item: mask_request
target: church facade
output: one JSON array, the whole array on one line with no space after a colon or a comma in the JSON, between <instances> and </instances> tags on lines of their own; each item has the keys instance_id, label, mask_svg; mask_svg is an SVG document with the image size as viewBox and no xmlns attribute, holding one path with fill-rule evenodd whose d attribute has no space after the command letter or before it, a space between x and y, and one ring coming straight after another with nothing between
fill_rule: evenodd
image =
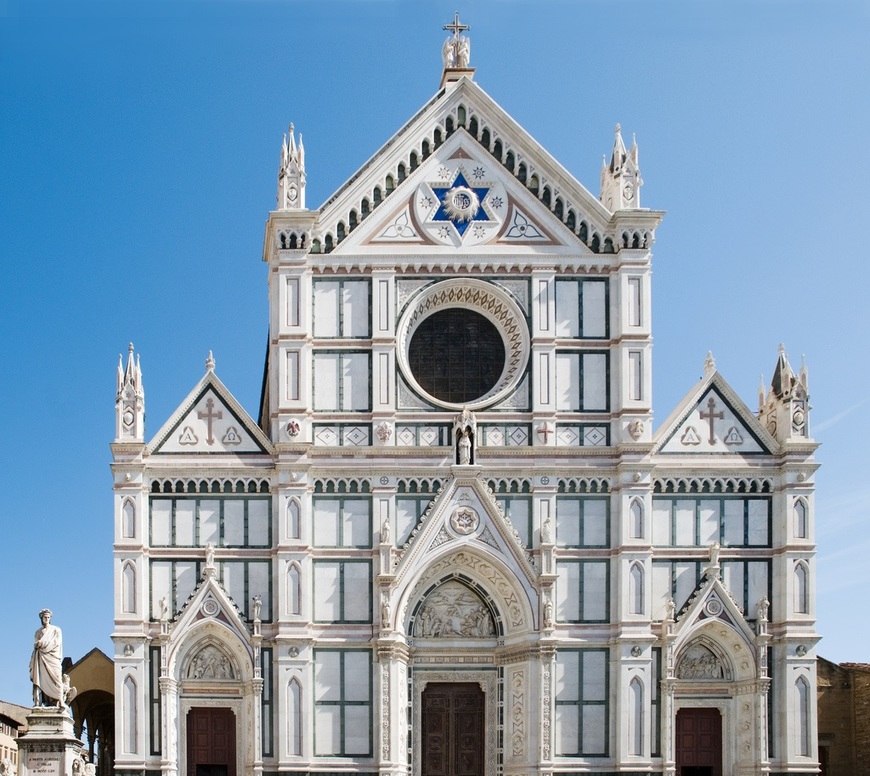
<instances>
[{"instance_id":1,"label":"church facade","mask_svg":"<svg viewBox=\"0 0 870 776\"><path fill-rule=\"evenodd\" d=\"M241 776L284 773L401 774L453 776L646 772L693 775L814 773L817 769L814 579L813 458L806 371L795 372L781 348L772 382L752 412L707 359L704 376L654 433L651 400L651 251L662 212L642 208L637 144L626 149L619 127L597 197L584 187L477 85L459 20L445 44L440 91L319 209L307 209L304 148L292 127L281 148L277 208L268 215L263 254L269 281L270 329L261 404L255 419L219 379L210 353L204 376L155 435L145 439L143 375L134 352L119 367L114 444L116 771L124 775Z\"/></svg>"}]
</instances>

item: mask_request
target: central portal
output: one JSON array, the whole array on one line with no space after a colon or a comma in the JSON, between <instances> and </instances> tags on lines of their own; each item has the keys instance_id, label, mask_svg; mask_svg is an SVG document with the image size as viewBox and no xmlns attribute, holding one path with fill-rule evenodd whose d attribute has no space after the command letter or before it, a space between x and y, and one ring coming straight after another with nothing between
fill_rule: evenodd
<instances>
[{"instance_id":1,"label":"central portal","mask_svg":"<svg viewBox=\"0 0 870 776\"><path fill-rule=\"evenodd\" d=\"M209 707L207 708L191 708L188 714L187 727L188 748L187 769L187 776L236 776L236 750L235 715L231 709Z\"/></svg>"},{"instance_id":2,"label":"central portal","mask_svg":"<svg viewBox=\"0 0 870 776\"><path fill-rule=\"evenodd\" d=\"M484 715L485 711L485 695L477 682L457 683L429 683L422 694L422 776L483 776L485 759Z\"/></svg>"},{"instance_id":3,"label":"central portal","mask_svg":"<svg viewBox=\"0 0 870 776\"><path fill-rule=\"evenodd\" d=\"M722 776L722 720L720 711L716 708L683 708L678 710L676 717L676 754L677 776Z\"/></svg>"}]
</instances>

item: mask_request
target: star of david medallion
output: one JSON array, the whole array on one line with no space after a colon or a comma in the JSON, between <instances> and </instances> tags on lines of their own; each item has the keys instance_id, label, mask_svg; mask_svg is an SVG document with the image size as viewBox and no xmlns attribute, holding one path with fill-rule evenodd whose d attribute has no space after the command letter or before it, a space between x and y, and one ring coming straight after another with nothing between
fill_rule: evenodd
<instances>
[{"instance_id":1,"label":"star of david medallion","mask_svg":"<svg viewBox=\"0 0 870 776\"><path fill-rule=\"evenodd\" d=\"M482 205L490 190L490 185L473 186L467 181L462 172L459 172L451 183L447 183L443 186L432 186L432 191L440 204L435 214L431 216L433 221L450 222L462 238L471 223L477 221L490 221Z\"/></svg>"}]
</instances>

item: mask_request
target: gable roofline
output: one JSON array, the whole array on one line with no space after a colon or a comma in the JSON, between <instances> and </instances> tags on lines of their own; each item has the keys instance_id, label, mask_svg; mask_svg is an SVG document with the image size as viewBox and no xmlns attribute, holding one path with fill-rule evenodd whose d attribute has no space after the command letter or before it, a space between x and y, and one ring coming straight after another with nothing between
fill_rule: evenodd
<instances>
[{"instance_id":1,"label":"gable roofline","mask_svg":"<svg viewBox=\"0 0 870 776\"><path fill-rule=\"evenodd\" d=\"M711 388L717 391L735 414L747 427L767 454L775 454L779 449L779 444L757 419L755 415L736 393L720 373L715 368L684 396L654 435L652 455L658 454L671 438L699 403L704 394Z\"/></svg>"},{"instance_id":2,"label":"gable roofline","mask_svg":"<svg viewBox=\"0 0 870 776\"><path fill-rule=\"evenodd\" d=\"M111 665L114 665L114 661L100 649L98 647L94 647L67 669L66 673L68 673L85 662L93 657L98 657L100 656Z\"/></svg>"},{"instance_id":3,"label":"gable roofline","mask_svg":"<svg viewBox=\"0 0 870 776\"><path fill-rule=\"evenodd\" d=\"M208 368L205 374L146 446L146 455L152 455L159 452L160 446L164 443L185 417L193 408L207 389L211 388L232 413L261 448L264 454L271 454L273 450L271 442L256 423L212 370ZM238 455L233 453L213 453L210 455Z\"/></svg>"},{"instance_id":4,"label":"gable roofline","mask_svg":"<svg viewBox=\"0 0 870 776\"><path fill-rule=\"evenodd\" d=\"M344 201L364 175L386 158L405 139L422 130L434 112L461 102L465 103L466 111L470 108L486 117L488 127L495 131L498 137L508 139L512 147L522 151L523 160L530 164L532 170L551 186L556 188L562 196L572 200L575 207L584 209L586 216L594 220L591 225L602 229L615 226L616 213L611 212L525 129L475 82L463 76L452 88L442 88L425 104L343 184L318 209L318 225L323 226L334 217L343 220L344 209L356 208L356 195L348 203ZM623 219L626 213L633 217L653 222L650 227L656 227L665 211L638 209L618 212ZM474 136L468 132L469 137L479 143Z\"/></svg>"}]
</instances>

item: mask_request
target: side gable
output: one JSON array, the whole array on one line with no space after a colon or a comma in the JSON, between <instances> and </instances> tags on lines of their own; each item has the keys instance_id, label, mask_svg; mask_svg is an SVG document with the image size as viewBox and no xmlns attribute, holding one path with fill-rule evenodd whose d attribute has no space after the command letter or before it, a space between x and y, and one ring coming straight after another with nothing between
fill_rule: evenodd
<instances>
[{"instance_id":1,"label":"side gable","mask_svg":"<svg viewBox=\"0 0 870 776\"><path fill-rule=\"evenodd\" d=\"M666 455L696 454L769 455L779 448L776 440L763 428L749 408L745 405L718 372L714 371L702 380L700 384L686 395L656 435L654 453Z\"/></svg>"},{"instance_id":2,"label":"side gable","mask_svg":"<svg viewBox=\"0 0 870 776\"><path fill-rule=\"evenodd\" d=\"M268 454L271 450L271 443L252 419L210 368L206 374L176 410L148 445L149 454L202 454L217 455Z\"/></svg>"}]
</instances>

